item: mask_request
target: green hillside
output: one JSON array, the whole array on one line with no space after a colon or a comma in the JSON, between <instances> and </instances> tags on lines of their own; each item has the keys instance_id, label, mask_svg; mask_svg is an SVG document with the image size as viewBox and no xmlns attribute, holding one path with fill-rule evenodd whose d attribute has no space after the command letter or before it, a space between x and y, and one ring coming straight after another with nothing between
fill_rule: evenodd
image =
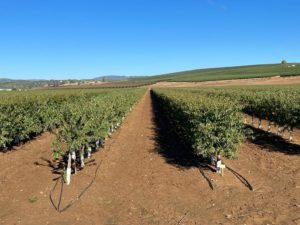
<instances>
[{"instance_id":1,"label":"green hillside","mask_svg":"<svg viewBox=\"0 0 300 225\"><path fill-rule=\"evenodd\" d=\"M131 78L134 80L140 80L163 81L185 81L189 82L200 81L226 80L231 79L256 78L262 77L281 76L291 76L300 75L300 63L288 63L286 64L269 64L255 65L245 66L229 67L215 68L201 69L179 72L173 73L154 76L143 77L135 78Z\"/></svg>"}]
</instances>

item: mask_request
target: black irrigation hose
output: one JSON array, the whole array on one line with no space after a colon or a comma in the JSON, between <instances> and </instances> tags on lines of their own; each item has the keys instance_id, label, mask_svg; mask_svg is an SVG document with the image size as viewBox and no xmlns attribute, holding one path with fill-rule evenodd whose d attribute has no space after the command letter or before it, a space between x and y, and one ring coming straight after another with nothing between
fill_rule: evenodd
<instances>
[{"instance_id":1,"label":"black irrigation hose","mask_svg":"<svg viewBox=\"0 0 300 225\"><path fill-rule=\"evenodd\" d=\"M99 165L97 167L95 171L95 172L94 176L92 180L81 192L77 197L69 202L66 206L61 209L60 207L62 199L63 194L64 180L62 175L58 178L54 186L50 192L50 200L53 206L57 211L61 213L63 212L72 206L78 201L80 200L80 199L89 188L91 187L95 180L97 176L98 171L101 165L102 160ZM57 185L60 179L61 183L61 188L58 205L56 206L53 199L52 195L55 190Z\"/></svg>"},{"instance_id":2,"label":"black irrigation hose","mask_svg":"<svg viewBox=\"0 0 300 225\"><path fill-rule=\"evenodd\" d=\"M207 182L208 183L210 188L212 189L210 190L214 190L214 189L213 185L211 181L206 175L204 172L204 171L201 167L200 165L199 170L201 174Z\"/></svg>"},{"instance_id":3,"label":"black irrigation hose","mask_svg":"<svg viewBox=\"0 0 300 225\"><path fill-rule=\"evenodd\" d=\"M62 201L63 189L64 181L63 176L62 174L60 178L61 182L61 188L59 201L57 209L59 210L60 209L61 201Z\"/></svg>"},{"instance_id":4,"label":"black irrigation hose","mask_svg":"<svg viewBox=\"0 0 300 225\"><path fill-rule=\"evenodd\" d=\"M179 221L177 221L175 225L180 225L181 223L182 222L189 212L187 212L189 211L185 212L183 216L181 217Z\"/></svg>"},{"instance_id":5,"label":"black irrigation hose","mask_svg":"<svg viewBox=\"0 0 300 225\"><path fill-rule=\"evenodd\" d=\"M226 165L226 168L234 174L248 189L249 187L249 190L253 191L253 188L249 181L244 177L240 174L231 168Z\"/></svg>"},{"instance_id":6,"label":"black irrigation hose","mask_svg":"<svg viewBox=\"0 0 300 225\"><path fill-rule=\"evenodd\" d=\"M249 190L253 191L253 188L249 181L243 176L230 167L226 165L226 168L236 176ZM201 174L205 179L208 182L209 186L213 191L214 189L213 185L210 179L205 175L204 170L200 167L203 165L200 165L199 168L199 170Z\"/></svg>"},{"instance_id":7,"label":"black irrigation hose","mask_svg":"<svg viewBox=\"0 0 300 225\"><path fill-rule=\"evenodd\" d=\"M57 206L55 204L53 200L52 195L53 191L55 190L59 180L62 180L62 175L56 179L56 182L52 189L51 189L49 197L50 197L50 200L54 208L58 211L59 211Z\"/></svg>"}]
</instances>

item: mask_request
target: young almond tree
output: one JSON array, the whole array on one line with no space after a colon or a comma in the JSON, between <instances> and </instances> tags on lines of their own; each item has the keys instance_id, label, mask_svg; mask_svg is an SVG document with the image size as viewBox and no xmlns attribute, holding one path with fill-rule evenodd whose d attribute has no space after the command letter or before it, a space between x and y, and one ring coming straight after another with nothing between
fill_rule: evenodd
<instances>
[{"instance_id":1,"label":"young almond tree","mask_svg":"<svg viewBox=\"0 0 300 225\"><path fill-rule=\"evenodd\" d=\"M71 180L72 164L75 172L76 172L76 165L78 161L82 169L85 165L84 159L86 154L89 158L93 148L99 147L100 143L103 144L104 140L108 133L112 132L115 125L120 123L122 119L126 114L131 106L136 102L138 98L143 92L142 88L141 90L128 90L124 93L112 92L108 95L83 96L76 98L76 101L69 102L59 109L60 113L60 117L59 127L53 131L55 133L56 137L54 144L55 147L53 153L54 158L60 158L65 157L65 179L68 185Z\"/></svg>"}]
</instances>

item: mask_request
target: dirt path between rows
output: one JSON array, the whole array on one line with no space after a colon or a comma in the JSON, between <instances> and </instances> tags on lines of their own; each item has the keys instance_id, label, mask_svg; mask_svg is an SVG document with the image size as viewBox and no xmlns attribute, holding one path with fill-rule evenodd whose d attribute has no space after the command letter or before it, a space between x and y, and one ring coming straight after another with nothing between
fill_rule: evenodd
<instances>
[{"instance_id":1,"label":"dirt path between rows","mask_svg":"<svg viewBox=\"0 0 300 225\"><path fill-rule=\"evenodd\" d=\"M184 159L175 154L179 150L175 140L169 140L168 144L163 144L168 137L164 136L165 130L157 122L157 112L153 110L149 93L148 91L125 120L118 131L107 141L104 148L92 156L93 161L88 163L86 168L73 177L71 185L65 189L62 205L74 198L91 180L96 168L100 163L100 168L94 184L78 203L63 213L56 212L49 201L49 192L55 183L52 179L59 176L52 173L46 160L51 158L51 142L53 137L49 134L45 134L34 140L19 147L14 151L0 155L0 224L38 224L65 225L84 224L111 225L115 224L124 225L150 225L154 224L169 225L254 224L300 224L300 155L296 152L288 153L279 148L246 142L239 147L240 151L238 160L226 161L229 165L245 177L255 187L252 192L230 172L226 170L224 177L219 176L208 170L204 170L204 175L211 179L214 189L212 190L207 181L201 174L198 168L188 163L183 163ZM28 198L35 198L36 202L30 203Z\"/></svg>"}]
</instances>

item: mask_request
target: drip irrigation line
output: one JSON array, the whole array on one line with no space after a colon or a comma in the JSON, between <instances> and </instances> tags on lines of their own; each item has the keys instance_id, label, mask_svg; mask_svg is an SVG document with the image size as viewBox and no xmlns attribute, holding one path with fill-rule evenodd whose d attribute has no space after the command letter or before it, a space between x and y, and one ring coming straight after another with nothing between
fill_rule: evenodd
<instances>
[{"instance_id":1,"label":"drip irrigation line","mask_svg":"<svg viewBox=\"0 0 300 225\"><path fill-rule=\"evenodd\" d=\"M237 172L230 167L226 165L226 168L236 176L249 190L253 191L253 188L249 181L247 179Z\"/></svg>"},{"instance_id":2,"label":"drip irrigation line","mask_svg":"<svg viewBox=\"0 0 300 225\"><path fill-rule=\"evenodd\" d=\"M53 200L52 195L53 191L55 190L58 183L62 178L62 174L61 176L57 178L55 184L51 190L50 193L50 197L49 195L50 199L50 200L54 208L58 211L58 208L55 204Z\"/></svg>"},{"instance_id":3,"label":"drip irrigation line","mask_svg":"<svg viewBox=\"0 0 300 225\"><path fill-rule=\"evenodd\" d=\"M204 170L200 167L202 166L199 166L199 170L201 174L207 182L208 183L210 188L212 189L210 190L214 190L213 184L212 183L208 176L204 173Z\"/></svg>"},{"instance_id":4,"label":"drip irrigation line","mask_svg":"<svg viewBox=\"0 0 300 225\"><path fill-rule=\"evenodd\" d=\"M181 223L188 213L187 211L176 224L177 225L179 225Z\"/></svg>"},{"instance_id":5,"label":"drip irrigation line","mask_svg":"<svg viewBox=\"0 0 300 225\"><path fill-rule=\"evenodd\" d=\"M93 184L96 179L98 171L101 165L102 161L101 161L99 165L97 167L95 171L94 176L91 181L81 192L76 198L70 201L67 205L62 208L61 207L61 203L63 194L64 182L63 175L61 175L59 179L58 178L54 186L50 192L50 200L53 206L56 210L57 211L61 213L65 211L72 206L78 201L81 199L81 198ZM61 188L59 197L59 201L57 207L56 204L54 202L52 195L55 190L57 185L60 180L61 182Z\"/></svg>"}]
</instances>

